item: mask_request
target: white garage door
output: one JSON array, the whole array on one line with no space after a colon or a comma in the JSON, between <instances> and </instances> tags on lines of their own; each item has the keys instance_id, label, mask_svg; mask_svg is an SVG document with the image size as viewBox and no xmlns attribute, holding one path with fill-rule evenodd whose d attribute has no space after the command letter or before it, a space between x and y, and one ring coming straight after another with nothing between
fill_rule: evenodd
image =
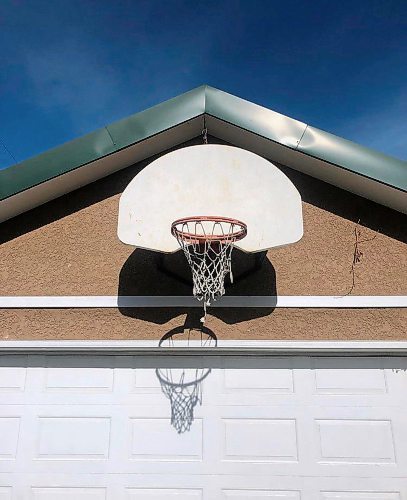
<instances>
[{"instance_id":1,"label":"white garage door","mask_svg":"<svg viewBox=\"0 0 407 500\"><path fill-rule=\"evenodd\" d=\"M250 357L184 356L9 356L0 357L0 500L140 500L196 500L233 499L264 500L396 500L407 499L407 358ZM177 378L181 366L186 372L184 383L195 372L204 376L201 405L197 400L191 429L178 433L171 421L170 399L163 393L158 375Z\"/></svg>"}]
</instances>

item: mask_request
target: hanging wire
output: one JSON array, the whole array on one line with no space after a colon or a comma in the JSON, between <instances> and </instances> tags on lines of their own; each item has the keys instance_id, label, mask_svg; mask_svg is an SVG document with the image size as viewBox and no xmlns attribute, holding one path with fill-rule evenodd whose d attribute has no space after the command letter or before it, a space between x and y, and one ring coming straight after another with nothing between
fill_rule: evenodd
<instances>
[{"instance_id":1,"label":"hanging wire","mask_svg":"<svg viewBox=\"0 0 407 500\"><path fill-rule=\"evenodd\" d=\"M17 163L16 157L14 155L6 145L4 141L0 138L0 143L3 147L6 152L11 156L15 163Z\"/></svg>"},{"instance_id":2,"label":"hanging wire","mask_svg":"<svg viewBox=\"0 0 407 500\"><path fill-rule=\"evenodd\" d=\"M204 144L208 144L208 137L207 139L208 132L206 124L206 117L204 114L203 119L204 120L202 133L203 141Z\"/></svg>"},{"instance_id":3,"label":"hanging wire","mask_svg":"<svg viewBox=\"0 0 407 500\"><path fill-rule=\"evenodd\" d=\"M208 133L206 126L202 131L203 140L204 144L208 144L207 131Z\"/></svg>"}]
</instances>

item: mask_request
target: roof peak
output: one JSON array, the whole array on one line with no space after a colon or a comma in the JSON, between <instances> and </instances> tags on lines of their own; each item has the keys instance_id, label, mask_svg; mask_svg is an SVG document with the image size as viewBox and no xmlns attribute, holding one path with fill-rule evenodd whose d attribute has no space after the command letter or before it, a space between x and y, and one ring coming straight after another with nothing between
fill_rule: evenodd
<instances>
[{"instance_id":1,"label":"roof peak","mask_svg":"<svg viewBox=\"0 0 407 500\"><path fill-rule=\"evenodd\" d=\"M367 194L358 188L361 176L371 183L386 186L393 191L407 192L407 163L352 142L223 91L207 84L203 84L182 94L54 148L0 171L0 204L21 194L54 179L67 176L75 177L75 172L88 170L81 184L92 181L110 173L109 169L97 171L99 162L112 164L113 171L127 166L137 161L138 156L127 155L127 164L122 153L141 144L145 146L140 158L146 158L199 135L203 127L203 115L207 117L205 123L209 133L222 139L247 148L247 140L254 142L260 153L264 156L362 195ZM398 209L400 201L394 203L389 197L385 201L370 194L370 198ZM42 203L43 199L35 199L32 204L26 203L27 209ZM0 221L10 217L0 214ZM155 143L153 148L148 148L147 143ZM115 166L114 155L120 156ZM62 191L55 191L55 197L60 196ZM163 139L157 143L158 135ZM17 215L13 209L9 214ZM73 182L73 190L78 186ZM338 182L338 176L343 178Z\"/></svg>"}]
</instances>

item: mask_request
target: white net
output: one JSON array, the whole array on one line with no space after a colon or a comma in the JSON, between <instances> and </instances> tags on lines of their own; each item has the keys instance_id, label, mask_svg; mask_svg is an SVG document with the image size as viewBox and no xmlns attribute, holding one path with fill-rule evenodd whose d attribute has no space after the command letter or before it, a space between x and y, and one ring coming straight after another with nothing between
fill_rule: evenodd
<instances>
[{"instance_id":1,"label":"white net","mask_svg":"<svg viewBox=\"0 0 407 500\"><path fill-rule=\"evenodd\" d=\"M200 320L204 323L206 316L206 308L215 300L225 294L225 278L229 274L232 283L233 279L231 264L232 251L235 242L246 236L247 228L245 224L237 220L220 217L195 217L175 221L172 226L172 233L176 238L185 255L192 272L193 284L193 293L196 298L203 302L205 316Z\"/></svg>"}]
</instances>

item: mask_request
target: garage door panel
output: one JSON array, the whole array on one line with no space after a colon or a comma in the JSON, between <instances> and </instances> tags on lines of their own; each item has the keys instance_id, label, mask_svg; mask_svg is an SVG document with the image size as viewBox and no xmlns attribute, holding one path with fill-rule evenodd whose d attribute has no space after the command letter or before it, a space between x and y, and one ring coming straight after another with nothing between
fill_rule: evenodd
<instances>
[{"instance_id":1,"label":"garage door panel","mask_svg":"<svg viewBox=\"0 0 407 500\"><path fill-rule=\"evenodd\" d=\"M106 368L94 368L91 370L83 367L77 368L51 368L46 369L45 381L44 386L44 391L49 392L61 392L65 393L73 391L87 394L97 392L112 392L113 388L113 380L114 370Z\"/></svg>"},{"instance_id":2,"label":"garage door panel","mask_svg":"<svg viewBox=\"0 0 407 500\"><path fill-rule=\"evenodd\" d=\"M84 488L58 487L32 487L30 493L30 499L35 500L106 500L107 494L106 488L100 488L88 487Z\"/></svg>"},{"instance_id":3,"label":"garage door panel","mask_svg":"<svg viewBox=\"0 0 407 500\"><path fill-rule=\"evenodd\" d=\"M240 490L236 489L230 490L223 489L221 498L225 500L240 500L244 499L251 500L301 500L301 492L299 491L268 490L258 490L260 489L250 490L246 489L244 490Z\"/></svg>"},{"instance_id":4,"label":"garage door panel","mask_svg":"<svg viewBox=\"0 0 407 500\"><path fill-rule=\"evenodd\" d=\"M222 388L224 393L232 393L236 391L248 393L259 393L263 395L266 393L283 394L290 394L294 392L293 374L292 369L284 368L282 369L263 369L259 378L259 369L247 369L243 370L235 369L228 369L223 371L223 386Z\"/></svg>"},{"instance_id":5,"label":"garage door panel","mask_svg":"<svg viewBox=\"0 0 407 500\"><path fill-rule=\"evenodd\" d=\"M163 418L154 418L130 417L130 460L141 462L202 462L203 458L203 426L202 419L196 418L190 432L179 435L174 432L169 432L168 425L168 420Z\"/></svg>"},{"instance_id":6,"label":"garage door panel","mask_svg":"<svg viewBox=\"0 0 407 500\"><path fill-rule=\"evenodd\" d=\"M373 394L383 394L388 392L386 377L386 372L381 368L371 368L366 359L360 358L357 359L358 367L355 367L355 360L351 359L326 358L313 360L313 364L315 388L316 394L328 394L332 395L341 394L345 395L360 394L366 395Z\"/></svg>"},{"instance_id":7,"label":"garage door panel","mask_svg":"<svg viewBox=\"0 0 407 500\"><path fill-rule=\"evenodd\" d=\"M313 404L319 404L327 402L333 406L398 406L407 404L407 395L404 389L407 384L406 361L402 358L395 358L393 364L389 364L388 359L375 358L377 366L375 368L371 358L355 358L315 358L312 362L312 370L314 377L314 393Z\"/></svg>"},{"instance_id":8,"label":"garage door panel","mask_svg":"<svg viewBox=\"0 0 407 500\"><path fill-rule=\"evenodd\" d=\"M315 419L316 429L316 435L315 439L318 444L318 463L345 464L383 464L396 465L395 448L393 437L394 432L391 420L384 420L363 418L355 419L320 419Z\"/></svg>"},{"instance_id":9,"label":"garage door panel","mask_svg":"<svg viewBox=\"0 0 407 500\"><path fill-rule=\"evenodd\" d=\"M405 472L407 466L405 448L406 431L405 418L398 410L394 410L390 419L388 412L382 408L350 408L328 408L323 409L315 408L308 417L312 422L305 425L303 431L312 429L308 444L306 461L311 474L319 476L333 475L346 477L359 476L405 477Z\"/></svg>"},{"instance_id":10,"label":"garage door panel","mask_svg":"<svg viewBox=\"0 0 407 500\"><path fill-rule=\"evenodd\" d=\"M14 489L10 486L0 486L0 500L12 500L13 490Z\"/></svg>"},{"instance_id":11,"label":"garage door panel","mask_svg":"<svg viewBox=\"0 0 407 500\"><path fill-rule=\"evenodd\" d=\"M404 366L400 361L395 367L391 368L386 368L386 379L388 388L388 392L391 396L389 403L389 405L394 405L405 408L407 407L407 363L404 357Z\"/></svg>"},{"instance_id":12,"label":"garage door panel","mask_svg":"<svg viewBox=\"0 0 407 500\"><path fill-rule=\"evenodd\" d=\"M321 492L321 499L324 500L400 500L400 492L380 492L358 491L328 491L326 492Z\"/></svg>"},{"instance_id":13,"label":"garage door panel","mask_svg":"<svg viewBox=\"0 0 407 500\"><path fill-rule=\"evenodd\" d=\"M8 415L7 414L0 416L0 461L6 461L15 460L17 456L17 452L20 428L21 426L21 417L12 414Z\"/></svg>"},{"instance_id":14,"label":"garage door panel","mask_svg":"<svg viewBox=\"0 0 407 500\"><path fill-rule=\"evenodd\" d=\"M170 499L179 500L203 500L203 492L201 489L179 488L128 488L126 491L126 498L129 500L172 500Z\"/></svg>"},{"instance_id":15,"label":"garage door panel","mask_svg":"<svg viewBox=\"0 0 407 500\"><path fill-rule=\"evenodd\" d=\"M297 415L292 407L271 407L247 405L243 406L218 406L218 416L212 420L211 433L214 439L208 444L213 450L214 470L223 470L226 474L246 473L261 474L300 474L299 465Z\"/></svg>"},{"instance_id":16,"label":"garage door panel","mask_svg":"<svg viewBox=\"0 0 407 500\"><path fill-rule=\"evenodd\" d=\"M12 487L8 487L7 486L3 487L0 487L0 500L12 500Z\"/></svg>"},{"instance_id":17,"label":"garage door panel","mask_svg":"<svg viewBox=\"0 0 407 500\"><path fill-rule=\"evenodd\" d=\"M337 468L339 474L353 475L358 473L367 474L374 469L376 475L391 475L405 477L407 468L407 422L405 409L393 408L390 415L388 409L381 407L363 407L357 408L345 407L343 408L331 408L319 409L314 414L314 444L317 454L317 463L322 464L329 464Z\"/></svg>"},{"instance_id":18,"label":"garage door panel","mask_svg":"<svg viewBox=\"0 0 407 500\"><path fill-rule=\"evenodd\" d=\"M89 417L68 415L60 416L48 416L40 415L37 422L38 428L38 439L33 460L45 460L49 461L58 460L104 460L109 458L109 445L111 429L111 417L97 416Z\"/></svg>"},{"instance_id":19,"label":"garage door panel","mask_svg":"<svg viewBox=\"0 0 407 500\"><path fill-rule=\"evenodd\" d=\"M221 460L235 463L250 462L273 463L298 462L296 419L280 418L276 419L270 418L241 418L226 418L222 420L223 447Z\"/></svg>"},{"instance_id":20,"label":"garage door panel","mask_svg":"<svg viewBox=\"0 0 407 500\"><path fill-rule=\"evenodd\" d=\"M205 428L206 422L197 415L189 432L178 434L170 423L170 407L165 400L165 407L134 406L118 407L120 414L120 423L115 426L116 435L112 439L111 453L113 469L118 472L148 473L201 474L208 472L210 464L204 455Z\"/></svg>"},{"instance_id":21,"label":"garage door panel","mask_svg":"<svg viewBox=\"0 0 407 500\"><path fill-rule=\"evenodd\" d=\"M20 393L25 390L26 372L26 367L8 367L0 366L0 394L7 394Z\"/></svg>"}]
</instances>

